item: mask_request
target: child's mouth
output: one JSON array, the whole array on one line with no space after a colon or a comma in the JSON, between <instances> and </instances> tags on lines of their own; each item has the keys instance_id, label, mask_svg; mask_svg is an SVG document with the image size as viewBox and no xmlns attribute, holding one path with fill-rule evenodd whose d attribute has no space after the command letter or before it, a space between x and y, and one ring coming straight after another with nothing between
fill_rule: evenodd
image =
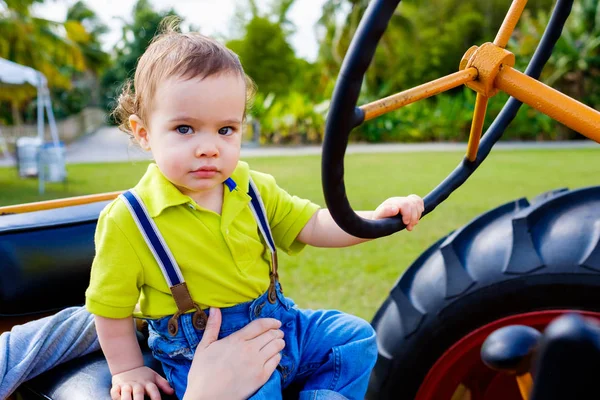
<instances>
[{"instance_id":1,"label":"child's mouth","mask_svg":"<svg viewBox=\"0 0 600 400\"><path fill-rule=\"evenodd\" d=\"M205 166L191 172L195 177L202 178L211 178L215 176L218 172L217 168L213 166Z\"/></svg>"}]
</instances>

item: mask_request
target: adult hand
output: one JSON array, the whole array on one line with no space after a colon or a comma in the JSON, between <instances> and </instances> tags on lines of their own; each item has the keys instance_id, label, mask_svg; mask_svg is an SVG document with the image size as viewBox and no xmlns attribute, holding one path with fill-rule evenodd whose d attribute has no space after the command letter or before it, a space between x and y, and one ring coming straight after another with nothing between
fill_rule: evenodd
<instances>
[{"instance_id":1,"label":"adult hand","mask_svg":"<svg viewBox=\"0 0 600 400\"><path fill-rule=\"evenodd\" d=\"M242 329L221 340L217 340L221 322L221 311L216 308L211 308L210 314L202 340L197 347L188 377L188 384L184 400L221 399L246 399L268 381L281 359L280 351L284 348L283 332L279 329L282 323L276 319L264 318L255 320Z\"/></svg>"}]
</instances>

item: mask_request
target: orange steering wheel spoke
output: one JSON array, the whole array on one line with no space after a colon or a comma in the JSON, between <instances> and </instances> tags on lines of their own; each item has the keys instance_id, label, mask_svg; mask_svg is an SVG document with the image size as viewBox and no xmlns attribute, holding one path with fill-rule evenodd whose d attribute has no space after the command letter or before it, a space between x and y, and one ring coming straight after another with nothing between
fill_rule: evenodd
<instances>
[{"instance_id":1,"label":"orange steering wheel spoke","mask_svg":"<svg viewBox=\"0 0 600 400\"><path fill-rule=\"evenodd\" d=\"M501 48L505 48L516 26L527 3L527 0L513 0L510 7L508 12L501 26L493 43L497 46Z\"/></svg>"},{"instance_id":2,"label":"orange steering wheel spoke","mask_svg":"<svg viewBox=\"0 0 600 400\"><path fill-rule=\"evenodd\" d=\"M469 161L473 162L476 158L480 140L487 108L488 98L478 93L476 99L474 114L471 127L466 156Z\"/></svg>"},{"instance_id":3,"label":"orange steering wheel spoke","mask_svg":"<svg viewBox=\"0 0 600 400\"><path fill-rule=\"evenodd\" d=\"M465 68L465 69L449 75L384 98L358 107L364 112L364 122L374 118L420 100L430 97L475 80L479 74L475 68Z\"/></svg>"}]
</instances>

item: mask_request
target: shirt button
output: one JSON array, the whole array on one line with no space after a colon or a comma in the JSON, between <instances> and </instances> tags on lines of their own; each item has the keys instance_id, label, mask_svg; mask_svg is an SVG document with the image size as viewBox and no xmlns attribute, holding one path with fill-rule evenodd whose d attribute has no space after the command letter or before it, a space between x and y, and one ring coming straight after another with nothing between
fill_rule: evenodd
<instances>
[{"instance_id":1,"label":"shirt button","mask_svg":"<svg viewBox=\"0 0 600 400\"><path fill-rule=\"evenodd\" d=\"M189 203L188 206L190 209L195 210L195 206L193 204Z\"/></svg>"},{"instance_id":2,"label":"shirt button","mask_svg":"<svg viewBox=\"0 0 600 400\"><path fill-rule=\"evenodd\" d=\"M229 234L229 229L226 229L226 234Z\"/></svg>"}]
</instances>

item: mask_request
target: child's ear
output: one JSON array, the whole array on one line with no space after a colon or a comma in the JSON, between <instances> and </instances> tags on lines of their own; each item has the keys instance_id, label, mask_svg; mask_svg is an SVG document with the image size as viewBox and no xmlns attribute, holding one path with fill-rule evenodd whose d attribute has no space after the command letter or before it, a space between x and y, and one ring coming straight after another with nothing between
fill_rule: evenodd
<instances>
[{"instance_id":1,"label":"child's ear","mask_svg":"<svg viewBox=\"0 0 600 400\"><path fill-rule=\"evenodd\" d=\"M132 133L134 137L139 144L141 148L147 151L150 151L149 136L148 138L149 133L140 117L134 114L129 117L129 123L131 127Z\"/></svg>"}]
</instances>

